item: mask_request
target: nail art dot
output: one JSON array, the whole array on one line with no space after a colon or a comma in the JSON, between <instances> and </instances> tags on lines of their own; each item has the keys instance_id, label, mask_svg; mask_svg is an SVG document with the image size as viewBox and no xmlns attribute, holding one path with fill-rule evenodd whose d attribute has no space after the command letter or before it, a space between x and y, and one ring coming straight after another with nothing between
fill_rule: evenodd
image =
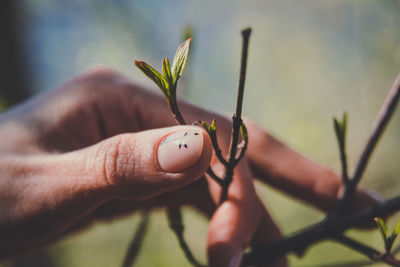
<instances>
[{"instance_id":1,"label":"nail art dot","mask_svg":"<svg viewBox=\"0 0 400 267\"><path fill-rule=\"evenodd\" d=\"M200 134L196 132L195 134L194 132L194 135L198 135Z\"/></svg>"},{"instance_id":2,"label":"nail art dot","mask_svg":"<svg viewBox=\"0 0 400 267\"><path fill-rule=\"evenodd\" d=\"M184 144L184 146L187 150L188 148L187 144Z\"/></svg>"}]
</instances>

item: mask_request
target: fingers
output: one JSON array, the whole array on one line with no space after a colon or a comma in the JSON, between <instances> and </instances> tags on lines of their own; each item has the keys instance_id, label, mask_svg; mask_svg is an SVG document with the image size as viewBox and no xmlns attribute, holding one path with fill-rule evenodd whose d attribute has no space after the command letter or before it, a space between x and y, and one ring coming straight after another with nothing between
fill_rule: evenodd
<instances>
[{"instance_id":1,"label":"fingers","mask_svg":"<svg viewBox=\"0 0 400 267\"><path fill-rule=\"evenodd\" d=\"M341 178L327 168L319 164L291 149L268 134L254 123L247 121L246 124L249 131L249 142L246 156L247 155L253 175L263 181L295 197L299 198L324 211L329 211L340 197L342 186ZM364 207L379 203L381 199L360 189L356 193L354 210Z\"/></svg>"},{"instance_id":2,"label":"fingers","mask_svg":"<svg viewBox=\"0 0 400 267\"><path fill-rule=\"evenodd\" d=\"M262 205L255 193L252 183L250 173L245 163L241 163L235 171L235 176L230 186L228 194L228 199L217 208L210 222L207 239L208 254L210 266L239 266L243 254L245 249L252 244L258 246L272 240L280 237L280 232L276 225L268 215ZM210 190L215 200L218 199L220 192L219 188L214 182L210 181ZM220 171L221 165L213 166L216 172ZM286 265L276 265L280 267Z\"/></svg>"},{"instance_id":3,"label":"fingers","mask_svg":"<svg viewBox=\"0 0 400 267\"><path fill-rule=\"evenodd\" d=\"M212 150L209 137L200 127L192 126L177 126L173 127L146 131L130 134L122 134L105 140L95 145L85 149L62 155L63 163L70 163L73 169L65 169L66 174L75 172L75 177L79 180L72 179L68 182L72 188L83 178L78 175L82 174L94 182L91 186L90 182L88 186L108 191L113 198L127 198L137 200L146 199L177 188L194 181L203 175L210 161ZM80 169L76 170L78 165Z\"/></svg>"},{"instance_id":4,"label":"fingers","mask_svg":"<svg viewBox=\"0 0 400 267\"><path fill-rule=\"evenodd\" d=\"M194 126L179 126L116 136L87 148L72 152L58 155L39 155L35 157L21 158L16 162L8 164L8 168L14 164L15 173L10 174L11 191L5 195L4 205L7 205L8 214L0 214L3 221L15 222L1 229L8 233L4 240L10 239L16 242L27 239L34 239L51 232L63 231L68 225L94 210L97 206L112 199L127 199L138 200L147 199L183 186L201 177L209 165L212 149L208 135L201 128ZM16 231L6 231L8 226Z\"/></svg>"},{"instance_id":5,"label":"fingers","mask_svg":"<svg viewBox=\"0 0 400 267\"><path fill-rule=\"evenodd\" d=\"M253 176L254 176L282 191L302 200L324 211L330 210L339 197L342 186L340 177L330 170L291 149L268 134L262 129L250 121L246 121L249 134L249 143L246 155L250 164ZM119 118L123 113L125 117L135 111L134 116L126 120L131 122L130 127L136 120L141 122L136 129L144 129L162 127L175 124L165 101L161 95L142 89L127 79L111 71L104 70L90 71L79 79L85 80L89 88L93 83L87 81L101 80L96 84L96 88L102 87L108 92L113 91L113 97L97 98L101 103L100 108L106 107L110 103L109 99L117 97L123 108L118 114ZM217 118L218 140L222 150L226 151L229 144L229 137L232 122L228 119L180 100L179 106L188 123L200 120L209 121L213 118ZM380 199L362 190L358 190L355 200L357 208L371 205L380 201ZM113 125L117 132L127 128L125 125L118 126ZM109 121L115 121L115 118L106 118L104 122L108 129ZM101 114L113 114L108 111Z\"/></svg>"}]
</instances>

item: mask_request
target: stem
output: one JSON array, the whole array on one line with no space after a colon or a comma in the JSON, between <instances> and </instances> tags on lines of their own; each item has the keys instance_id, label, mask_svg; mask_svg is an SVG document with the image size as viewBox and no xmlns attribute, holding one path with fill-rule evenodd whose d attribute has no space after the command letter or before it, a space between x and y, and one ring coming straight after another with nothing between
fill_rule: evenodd
<instances>
[{"instance_id":1,"label":"stem","mask_svg":"<svg viewBox=\"0 0 400 267\"><path fill-rule=\"evenodd\" d=\"M242 110L242 106L244 90L245 81L247 65L248 49L249 38L251 33L251 28L248 28L242 31L243 42L241 63L240 74L238 90L238 94L236 106L236 114L235 112L236 117L240 118L241 116Z\"/></svg>"},{"instance_id":2,"label":"stem","mask_svg":"<svg viewBox=\"0 0 400 267\"><path fill-rule=\"evenodd\" d=\"M200 264L195 258L188 245L184 238L184 228L181 211L179 207L174 206L172 207L167 207L167 211L168 219L170 226L171 230L175 233L175 235L178 240L180 246L183 251L185 256L190 263L194 266L198 267L202 267L205 265ZM187 125L178 107L175 93L170 99L167 99L170 111L171 111L178 125ZM207 171L208 173L212 172L213 173L210 167ZM214 174L216 178L220 179Z\"/></svg>"},{"instance_id":3,"label":"stem","mask_svg":"<svg viewBox=\"0 0 400 267\"><path fill-rule=\"evenodd\" d=\"M184 238L183 231L184 233L184 226L182 220L182 215L180 210L179 207L173 206L169 207L168 208L167 213L168 217L169 225L171 229L175 234L178 240L180 246L183 251L185 256L190 263L194 266L198 267L202 267L205 265L200 264L195 258L192 253L189 247Z\"/></svg>"},{"instance_id":4,"label":"stem","mask_svg":"<svg viewBox=\"0 0 400 267\"><path fill-rule=\"evenodd\" d=\"M229 167L229 163L225 160L222 154L222 152L219 146L217 139L216 131L210 134L210 138L212 142L213 147L215 154L220 162L226 167Z\"/></svg>"},{"instance_id":5,"label":"stem","mask_svg":"<svg viewBox=\"0 0 400 267\"><path fill-rule=\"evenodd\" d=\"M322 221L285 238L283 238L265 245L246 254L243 261L242 266L250 266L259 263L270 263L276 260L290 252L302 252L312 245L325 239L333 238L343 233L345 230L356 227L377 217L386 217L400 210L400 196L397 196L373 207L363 209L355 213L350 214L345 217L337 217L334 219L325 219Z\"/></svg>"},{"instance_id":6,"label":"stem","mask_svg":"<svg viewBox=\"0 0 400 267\"><path fill-rule=\"evenodd\" d=\"M175 96L174 96L169 99L167 99L168 105L171 112L175 120L178 125L186 125L186 123L178 107L177 102Z\"/></svg>"},{"instance_id":7,"label":"stem","mask_svg":"<svg viewBox=\"0 0 400 267\"><path fill-rule=\"evenodd\" d=\"M369 137L359 158L354 171L351 182L347 186L341 202L343 203L347 203L347 199L350 199L354 192L357 186L360 181L365 170L371 155L379 139L383 133L388 123L394 112L400 97L400 73L396 79L385 100L379 113L377 117L371 134ZM344 204L338 204L341 205L346 205Z\"/></svg>"},{"instance_id":8,"label":"stem","mask_svg":"<svg viewBox=\"0 0 400 267\"><path fill-rule=\"evenodd\" d=\"M145 234L146 233L149 222L149 210L148 212L147 210L143 212L141 220L137 229L135 232L134 237L129 246L127 250L126 254L122 267L129 267L133 265L136 258L143 242Z\"/></svg>"},{"instance_id":9,"label":"stem","mask_svg":"<svg viewBox=\"0 0 400 267\"><path fill-rule=\"evenodd\" d=\"M224 183L221 194L220 199L220 203L224 202L227 198L227 194L230 184L233 180L234 168L237 163L235 158L237 149L239 136L240 126L242 125L242 121L241 117L244 91L245 80L247 65L248 45L251 32L250 27L242 31L243 42L242 45L242 51L240 73L238 90L236 106L236 111L232 118L233 123L231 136L229 150L229 156L227 161L229 165L225 167Z\"/></svg>"},{"instance_id":10,"label":"stem","mask_svg":"<svg viewBox=\"0 0 400 267\"><path fill-rule=\"evenodd\" d=\"M392 256L384 253L382 253L366 245L359 243L359 242L347 237L343 235L341 235L337 237L332 240L337 241L342 244L353 249L354 250L366 256L373 261L385 262L386 263L392 266L400 266L400 261L396 259Z\"/></svg>"},{"instance_id":11,"label":"stem","mask_svg":"<svg viewBox=\"0 0 400 267\"><path fill-rule=\"evenodd\" d=\"M224 180L217 176L214 172L210 166L207 170L207 174L222 187L224 186Z\"/></svg>"}]
</instances>

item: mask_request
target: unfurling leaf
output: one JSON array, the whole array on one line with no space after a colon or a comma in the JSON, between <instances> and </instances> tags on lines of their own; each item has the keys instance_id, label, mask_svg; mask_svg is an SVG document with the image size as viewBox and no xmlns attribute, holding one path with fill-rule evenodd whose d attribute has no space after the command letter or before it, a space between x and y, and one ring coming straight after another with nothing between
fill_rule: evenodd
<instances>
[{"instance_id":1,"label":"unfurling leaf","mask_svg":"<svg viewBox=\"0 0 400 267\"><path fill-rule=\"evenodd\" d=\"M247 129L244 123L242 123L240 127L241 135L242 137L245 142L248 142L248 134Z\"/></svg>"},{"instance_id":2,"label":"unfurling leaf","mask_svg":"<svg viewBox=\"0 0 400 267\"><path fill-rule=\"evenodd\" d=\"M378 217L374 218L374 219L377 224L383 239L385 246L386 251L388 251L389 245L389 243L388 228L387 224L380 218Z\"/></svg>"},{"instance_id":3,"label":"unfurling leaf","mask_svg":"<svg viewBox=\"0 0 400 267\"><path fill-rule=\"evenodd\" d=\"M339 120L335 118L333 119L334 123L334 127L336 135L340 143L342 143L344 146L346 136L347 128L347 114L345 111L344 113L341 121L337 121Z\"/></svg>"},{"instance_id":4,"label":"unfurling leaf","mask_svg":"<svg viewBox=\"0 0 400 267\"><path fill-rule=\"evenodd\" d=\"M394 227L391 234L388 238L387 245L386 244L386 249L387 253L389 253L399 233L400 229L400 222L398 222Z\"/></svg>"},{"instance_id":5,"label":"unfurling leaf","mask_svg":"<svg viewBox=\"0 0 400 267\"><path fill-rule=\"evenodd\" d=\"M388 236L388 226L386 224L381 218L377 217L373 219L376 221L374 222L376 222L381 233L384 240L386 240Z\"/></svg>"},{"instance_id":6,"label":"unfurling leaf","mask_svg":"<svg viewBox=\"0 0 400 267\"><path fill-rule=\"evenodd\" d=\"M397 222L393 229L392 234L392 236L395 235L397 236L400 232L400 221L398 222Z\"/></svg>"},{"instance_id":7,"label":"unfurling leaf","mask_svg":"<svg viewBox=\"0 0 400 267\"><path fill-rule=\"evenodd\" d=\"M200 122L204 130L209 134L211 133L210 126L204 121L202 121Z\"/></svg>"},{"instance_id":8,"label":"unfurling leaf","mask_svg":"<svg viewBox=\"0 0 400 267\"><path fill-rule=\"evenodd\" d=\"M167 81L160 73L145 62L143 61L137 61L135 60L134 64L148 77L156 83L157 85L162 91L167 98L171 97L170 96L170 93L168 83Z\"/></svg>"},{"instance_id":9,"label":"unfurling leaf","mask_svg":"<svg viewBox=\"0 0 400 267\"><path fill-rule=\"evenodd\" d=\"M216 123L215 119L213 119L211 125L210 126L210 130L213 132L217 131L216 130Z\"/></svg>"},{"instance_id":10,"label":"unfurling leaf","mask_svg":"<svg viewBox=\"0 0 400 267\"><path fill-rule=\"evenodd\" d=\"M169 60L168 58L164 58L162 62L162 70L164 78L167 80L169 86L167 86L171 89L173 88L172 83L173 85L172 78L171 68L170 65Z\"/></svg>"},{"instance_id":11,"label":"unfurling leaf","mask_svg":"<svg viewBox=\"0 0 400 267\"><path fill-rule=\"evenodd\" d=\"M180 45L177 50L174 58L171 70L172 74L172 79L174 87L176 87L177 82L182 75L187 62L189 51L190 41L191 43L192 38L189 38Z\"/></svg>"}]
</instances>

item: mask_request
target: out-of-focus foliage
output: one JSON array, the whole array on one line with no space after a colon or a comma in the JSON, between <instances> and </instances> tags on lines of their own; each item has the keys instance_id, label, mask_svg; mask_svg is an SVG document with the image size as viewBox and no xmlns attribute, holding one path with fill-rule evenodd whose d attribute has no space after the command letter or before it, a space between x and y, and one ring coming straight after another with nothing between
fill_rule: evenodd
<instances>
[{"instance_id":1,"label":"out-of-focus foliage","mask_svg":"<svg viewBox=\"0 0 400 267\"><path fill-rule=\"evenodd\" d=\"M368 133L372 122L385 96L400 68L400 5L398 0L377 1L373 0L330 0L279 1L273 0L232 1L158 0L139 1L129 0L99 1L95 0L77 1L24 0L25 8L21 10L27 22L30 57L26 61L35 80L35 91L52 89L63 81L95 64L102 64L115 68L155 90L155 86L133 67L133 59L139 58L156 67L164 55L173 56L176 46L181 42L184 29L189 24L194 32L193 41L196 48L189 63L190 88L185 88L188 100L207 108L233 113L240 61L240 29L250 25L254 32L250 45L248 73L243 111L246 115L301 152L321 163L340 171L340 165L331 118L347 110L351 123L347 131L347 149L350 171ZM48 251L57 266L116 266L121 262L136 220L131 218L113 223L102 224L53 246ZM374 154L362 185L388 196L399 194L400 163L400 115L398 110ZM186 262L163 216L155 214L137 266L187 266ZM269 210L280 224L284 233L290 233L323 217L321 213L257 183L257 189ZM364 260L362 256L336 244L325 242L308 251L303 259L291 258L292 266L321 266L328 263ZM205 243L206 221L192 211L185 217L189 242L205 262ZM381 244L379 232L369 233L350 231L351 235L370 244Z\"/></svg>"}]
</instances>

